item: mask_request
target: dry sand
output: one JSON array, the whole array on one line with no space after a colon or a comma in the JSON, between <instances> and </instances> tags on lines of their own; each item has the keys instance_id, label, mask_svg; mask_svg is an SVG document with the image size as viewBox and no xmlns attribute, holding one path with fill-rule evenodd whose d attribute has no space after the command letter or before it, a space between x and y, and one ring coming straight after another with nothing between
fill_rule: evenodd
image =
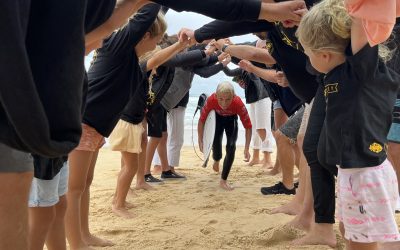
<instances>
[{"instance_id":1,"label":"dry sand","mask_svg":"<svg viewBox=\"0 0 400 250\"><path fill-rule=\"evenodd\" d=\"M235 161L228 180L235 185L235 190L231 192L221 190L218 186L219 176L212 171L211 164L205 169L201 167L201 162L197 157L191 147L184 147L182 152L180 172L188 176L186 181L170 182L157 186L154 191L136 191L136 197L128 197L128 201L137 205L131 210L137 216L132 219L124 219L113 214L111 208L111 202L116 184L116 179L120 166L120 154L106 149L101 150L96 168L91 191L90 223L92 232L97 235L113 241L116 245L112 247L102 249L239 249L332 249L325 246L290 246L291 240L300 237L303 232L288 228L283 225L294 217L282 214L270 215L268 211L291 200L293 196L278 195L274 196L262 196L259 187L274 184L280 180L280 176L271 177L264 174L260 166L249 167L243 162L242 148L238 148ZM343 242L339 241L339 249L343 249Z\"/></svg>"}]
</instances>

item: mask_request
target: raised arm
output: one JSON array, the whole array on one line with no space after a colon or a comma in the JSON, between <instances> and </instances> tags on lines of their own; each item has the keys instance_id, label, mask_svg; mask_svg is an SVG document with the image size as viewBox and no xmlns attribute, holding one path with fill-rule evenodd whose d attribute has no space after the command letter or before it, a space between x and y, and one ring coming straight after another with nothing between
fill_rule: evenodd
<instances>
[{"instance_id":1,"label":"raised arm","mask_svg":"<svg viewBox=\"0 0 400 250\"><path fill-rule=\"evenodd\" d=\"M89 32L85 37L85 44L86 48L97 48L94 45L98 44L102 40L108 36L114 31L126 23L127 19L140 9L148 1L142 0L119 0L116 5L112 15L109 19L100 26Z\"/></svg>"},{"instance_id":2,"label":"raised arm","mask_svg":"<svg viewBox=\"0 0 400 250\"><path fill-rule=\"evenodd\" d=\"M231 69L228 67L224 67L223 71L225 74L226 75L232 77L238 76L242 74L242 69L239 68Z\"/></svg>"},{"instance_id":3,"label":"raised arm","mask_svg":"<svg viewBox=\"0 0 400 250\"><path fill-rule=\"evenodd\" d=\"M362 20L358 18L352 18L351 33L351 43L352 51L353 55L360 51L368 42L368 39L363 26Z\"/></svg>"},{"instance_id":4,"label":"raised arm","mask_svg":"<svg viewBox=\"0 0 400 250\"><path fill-rule=\"evenodd\" d=\"M177 54L169 60L164 63L163 66L172 67L180 67L193 65L203 60L206 56L205 52L200 50L194 50L190 51L184 51L178 54Z\"/></svg>"},{"instance_id":5,"label":"raised arm","mask_svg":"<svg viewBox=\"0 0 400 250\"><path fill-rule=\"evenodd\" d=\"M248 71L246 72L252 73L261 78L267 81L275 83L278 83L276 70L270 69L261 68L256 66L252 64L249 61L243 60L239 63L239 65L242 69Z\"/></svg>"},{"instance_id":6,"label":"raised arm","mask_svg":"<svg viewBox=\"0 0 400 250\"><path fill-rule=\"evenodd\" d=\"M262 63L269 65L272 65L276 63L275 59L270 55L266 49L259 48L253 47L255 46L243 45L226 45L225 43L225 39L219 39L215 44L216 47L220 50L222 50L232 56L239 58Z\"/></svg>"},{"instance_id":7,"label":"raised arm","mask_svg":"<svg viewBox=\"0 0 400 250\"><path fill-rule=\"evenodd\" d=\"M187 42L186 42L179 41L174 44L170 46L159 51L147 61L146 68L145 72L146 71L150 71L155 68L156 68L161 65L162 65L168 61L187 46Z\"/></svg>"}]
</instances>

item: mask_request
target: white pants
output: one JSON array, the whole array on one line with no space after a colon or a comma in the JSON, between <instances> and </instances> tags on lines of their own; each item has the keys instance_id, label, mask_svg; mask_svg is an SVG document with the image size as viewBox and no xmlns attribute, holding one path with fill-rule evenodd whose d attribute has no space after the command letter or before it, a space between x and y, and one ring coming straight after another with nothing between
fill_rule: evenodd
<instances>
[{"instance_id":1,"label":"white pants","mask_svg":"<svg viewBox=\"0 0 400 250\"><path fill-rule=\"evenodd\" d=\"M180 155L182 147L184 143L184 129L185 113L186 107L178 107L171 110L167 113L167 130L168 134L167 147L167 153L169 166L175 167L179 165ZM153 160L153 165L162 165L158 154L156 150Z\"/></svg>"},{"instance_id":2,"label":"white pants","mask_svg":"<svg viewBox=\"0 0 400 250\"><path fill-rule=\"evenodd\" d=\"M265 98L250 104L250 119L252 123L252 149L258 149L264 152L273 152L276 143L271 130L271 107L272 103L269 98ZM266 129L266 138L263 142L257 132L258 129Z\"/></svg>"}]
</instances>

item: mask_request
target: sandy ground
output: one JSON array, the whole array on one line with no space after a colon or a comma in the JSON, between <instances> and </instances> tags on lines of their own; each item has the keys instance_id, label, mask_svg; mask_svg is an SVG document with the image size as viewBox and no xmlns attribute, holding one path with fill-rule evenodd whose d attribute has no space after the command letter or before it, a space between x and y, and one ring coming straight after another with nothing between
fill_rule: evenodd
<instances>
[{"instance_id":1,"label":"sandy ground","mask_svg":"<svg viewBox=\"0 0 400 250\"><path fill-rule=\"evenodd\" d=\"M94 234L113 241L116 245L112 247L102 249L279 249L332 249L324 246L290 246L291 240L299 237L304 233L283 226L293 217L281 214L271 216L268 211L288 201L294 196L277 195L273 196L262 196L259 187L274 184L280 180L280 176L272 177L265 175L260 166L247 167L243 160L241 147L237 151L237 157L228 179L236 188L231 193L218 188L219 176L212 171L211 164L206 168L201 168L201 162L197 157L191 147L185 147L182 152L181 165L178 171L188 176L186 181L170 182L157 186L155 191L136 191L136 197L128 197L128 201L133 203L137 206L131 210L137 216L132 219L125 219L115 216L111 209L111 202L116 184L116 179L120 166L120 154L106 149L102 149L97 164L93 183L90 216L91 229ZM343 249L343 242L339 241L339 249Z\"/></svg>"}]
</instances>

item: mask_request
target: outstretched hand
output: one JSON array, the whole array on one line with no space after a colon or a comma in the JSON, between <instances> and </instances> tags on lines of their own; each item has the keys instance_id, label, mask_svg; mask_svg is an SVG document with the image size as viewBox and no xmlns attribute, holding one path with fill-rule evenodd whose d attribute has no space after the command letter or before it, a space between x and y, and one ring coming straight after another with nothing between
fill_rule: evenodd
<instances>
[{"instance_id":1,"label":"outstretched hand","mask_svg":"<svg viewBox=\"0 0 400 250\"><path fill-rule=\"evenodd\" d=\"M263 8L261 14L260 12L260 17L265 19L269 21L279 21L284 22L288 25L296 25L300 22L301 18L307 10L306 3L302 0L295 0L291 1L288 1L276 3L265 3L265 8Z\"/></svg>"},{"instance_id":2,"label":"outstretched hand","mask_svg":"<svg viewBox=\"0 0 400 250\"><path fill-rule=\"evenodd\" d=\"M250 153L248 149L245 149L244 152L244 160L245 162L249 162L251 157Z\"/></svg>"},{"instance_id":3,"label":"outstretched hand","mask_svg":"<svg viewBox=\"0 0 400 250\"><path fill-rule=\"evenodd\" d=\"M178 35L179 41L193 40L191 41L195 43L198 42L195 40L194 31L190 29L186 28L182 28L179 32Z\"/></svg>"},{"instance_id":4,"label":"outstretched hand","mask_svg":"<svg viewBox=\"0 0 400 250\"><path fill-rule=\"evenodd\" d=\"M252 73L253 69L252 71L253 64L249 61L247 60L241 60L239 63L239 67L244 70L250 73Z\"/></svg>"}]
</instances>

